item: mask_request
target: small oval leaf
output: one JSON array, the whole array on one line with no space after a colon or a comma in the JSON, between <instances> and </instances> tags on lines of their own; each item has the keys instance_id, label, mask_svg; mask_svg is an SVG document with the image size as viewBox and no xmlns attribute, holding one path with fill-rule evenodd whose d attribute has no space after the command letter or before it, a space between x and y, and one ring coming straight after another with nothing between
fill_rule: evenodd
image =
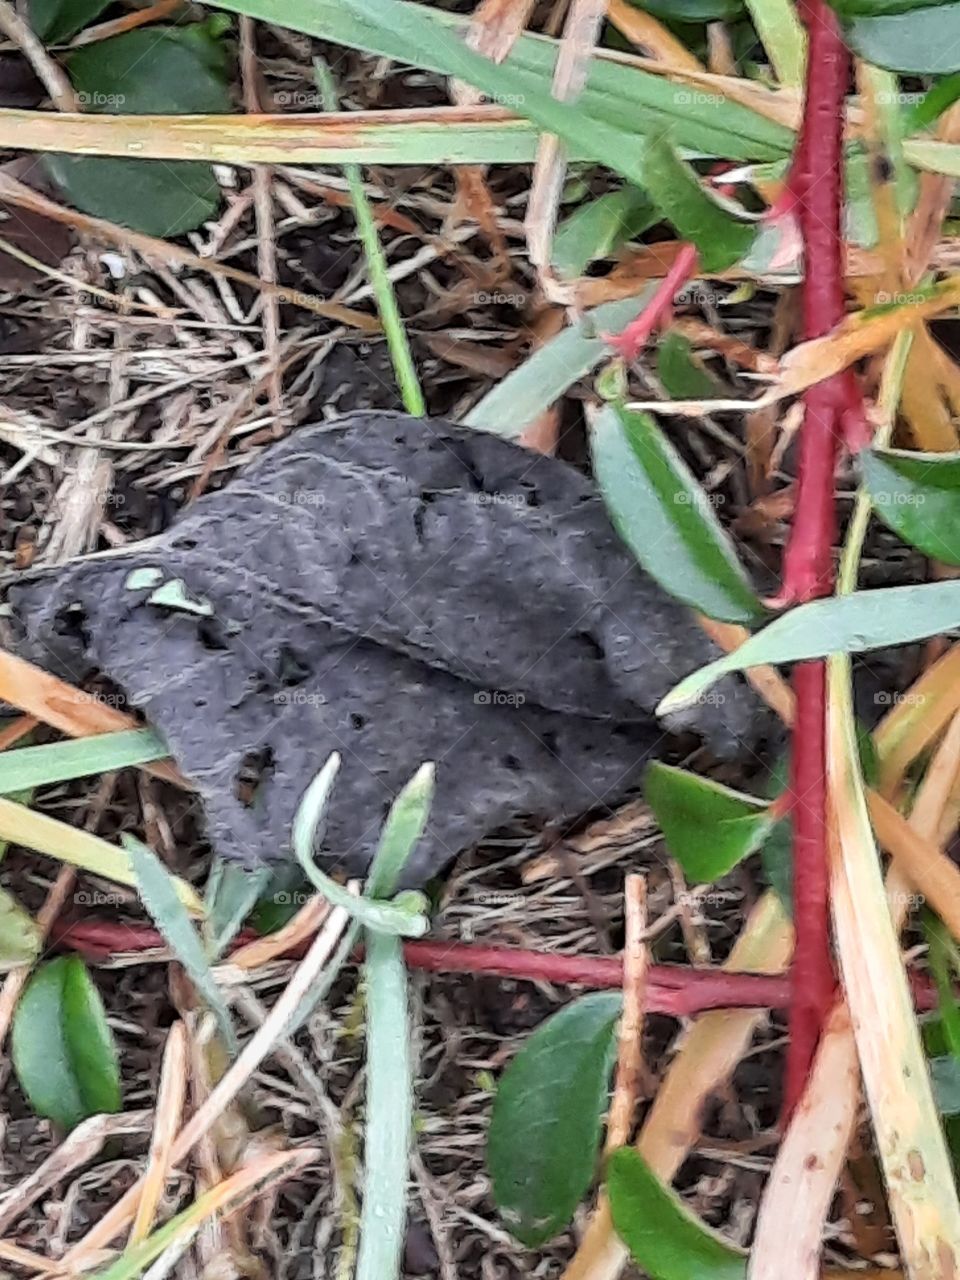
<instances>
[{"instance_id":1,"label":"small oval leaf","mask_svg":"<svg viewBox=\"0 0 960 1280\"><path fill-rule=\"evenodd\" d=\"M671 594L717 619L741 623L757 620L764 612L736 555L733 544L720 525L708 498L680 457L649 415L610 405L598 415L592 427L591 440L594 472L616 529L645 569Z\"/></svg>"},{"instance_id":2,"label":"small oval leaf","mask_svg":"<svg viewBox=\"0 0 960 1280\"><path fill-rule=\"evenodd\" d=\"M154 27L132 31L83 47L68 58L67 71L83 105L87 111L127 114L224 114L234 109L226 77L226 50L209 24L194 24L182 27ZM73 203L83 211L157 236L173 236L199 226L216 211L220 198L219 186L210 166L200 161L167 162L98 156L52 155L45 159L51 175Z\"/></svg>"},{"instance_id":3,"label":"small oval leaf","mask_svg":"<svg viewBox=\"0 0 960 1280\"><path fill-rule=\"evenodd\" d=\"M120 1078L116 1051L100 997L82 961L77 956L61 957L41 966L29 981L17 1006L12 1029L12 1056L17 1077L34 1110L68 1132L91 1114L119 1112L121 1105Z\"/></svg>"},{"instance_id":4,"label":"small oval leaf","mask_svg":"<svg viewBox=\"0 0 960 1280\"><path fill-rule=\"evenodd\" d=\"M69 39L98 17L108 6L111 0L28 0L28 14L31 27L45 44L58 44Z\"/></svg>"},{"instance_id":5,"label":"small oval leaf","mask_svg":"<svg viewBox=\"0 0 960 1280\"><path fill-rule=\"evenodd\" d=\"M688 1211L678 1196L657 1177L636 1150L625 1146L612 1154L607 1167L607 1186L614 1225L638 1265L651 1280L744 1280L747 1272L747 1255L729 1244Z\"/></svg>"},{"instance_id":6,"label":"small oval leaf","mask_svg":"<svg viewBox=\"0 0 960 1280\"><path fill-rule=\"evenodd\" d=\"M618 191L608 193L580 206L559 225L553 242L552 263L554 270L567 279L581 276L591 262L608 257L625 243L639 235L658 220L658 215L646 193L629 184Z\"/></svg>"},{"instance_id":7,"label":"small oval leaf","mask_svg":"<svg viewBox=\"0 0 960 1280\"><path fill-rule=\"evenodd\" d=\"M537 1247L564 1228L594 1177L615 1045L615 1030L621 1007L621 995L608 991L583 997L553 1015L531 1035L501 1077L494 1103L487 1152L495 1200L511 1232L528 1247Z\"/></svg>"},{"instance_id":8,"label":"small oval leaf","mask_svg":"<svg viewBox=\"0 0 960 1280\"><path fill-rule=\"evenodd\" d=\"M960 453L935 454L873 449L861 454L864 483L877 516L904 540L932 558L954 565L960 565Z\"/></svg>"},{"instance_id":9,"label":"small oval leaf","mask_svg":"<svg viewBox=\"0 0 960 1280\"><path fill-rule=\"evenodd\" d=\"M648 766L645 778L645 796L662 831L669 850L689 878L697 883L710 883L729 872L738 862L760 848L775 823L765 802L684 770L654 762Z\"/></svg>"}]
</instances>

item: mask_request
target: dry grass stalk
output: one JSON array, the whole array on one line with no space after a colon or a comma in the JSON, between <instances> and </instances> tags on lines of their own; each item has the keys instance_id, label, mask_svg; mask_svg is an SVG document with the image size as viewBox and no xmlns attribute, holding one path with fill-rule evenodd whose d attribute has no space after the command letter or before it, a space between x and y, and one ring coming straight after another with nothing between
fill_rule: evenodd
<instances>
[{"instance_id":1,"label":"dry grass stalk","mask_svg":"<svg viewBox=\"0 0 960 1280\"><path fill-rule=\"evenodd\" d=\"M186 1030L182 1021L178 1021L170 1028L165 1045L147 1165L142 1184L142 1192L128 1242L129 1247L147 1238L153 1228L170 1170L173 1144L181 1122L185 1100L188 1075Z\"/></svg>"},{"instance_id":2,"label":"dry grass stalk","mask_svg":"<svg viewBox=\"0 0 960 1280\"><path fill-rule=\"evenodd\" d=\"M607 1121L605 1148L607 1154L628 1142L632 1132L642 1072L642 1035L646 977L649 958L645 938L647 925L646 882L642 875L629 875L624 885L625 925L623 992L623 1007L618 1032L618 1056L613 1095Z\"/></svg>"}]
</instances>

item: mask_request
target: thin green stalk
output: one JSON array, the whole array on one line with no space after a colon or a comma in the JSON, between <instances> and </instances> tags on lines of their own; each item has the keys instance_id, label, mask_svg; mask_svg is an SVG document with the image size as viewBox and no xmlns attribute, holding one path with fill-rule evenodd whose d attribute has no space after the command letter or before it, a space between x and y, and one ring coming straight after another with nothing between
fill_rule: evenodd
<instances>
[{"instance_id":1,"label":"thin green stalk","mask_svg":"<svg viewBox=\"0 0 960 1280\"><path fill-rule=\"evenodd\" d=\"M367 262L371 286L375 296L397 381L405 409L411 416L420 417L426 416L426 405L413 360L407 336L388 270L372 210L364 189L361 171L357 164L344 164L344 171L353 204L358 231ZM323 62L317 58L314 63L316 80L326 112L338 111L337 94L331 74Z\"/></svg>"},{"instance_id":2,"label":"thin green stalk","mask_svg":"<svg viewBox=\"0 0 960 1280\"><path fill-rule=\"evenodd\" d=\"M882 417L874 437L874 447L886 447L892 435L894 421L913 335L911 330L903 330L897 335L884 366L878 402ZM860 559L872 508L870 498L862 485L859 490L841 556L838 575L837 595L851 594L856 588Z\"/></svg>"}]
</instances>

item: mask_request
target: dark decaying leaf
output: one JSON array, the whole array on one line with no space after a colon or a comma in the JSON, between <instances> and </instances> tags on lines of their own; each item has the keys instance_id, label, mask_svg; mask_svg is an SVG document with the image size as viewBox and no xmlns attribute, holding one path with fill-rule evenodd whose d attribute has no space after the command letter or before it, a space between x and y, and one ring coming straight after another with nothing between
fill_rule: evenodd
<instances>
[{"instance_id":1,"label":"dark decaying leaf","mask_svg":"<svg viewBox=\"0 0 960 1280\"><path fill-rule=\"evenodd\" d=\"M0 235L22 253L45 265L57 268L73 246L75 238L72 229L41 214L12 204L0 202ZM43 160L35 156L18 156L0 166L0 172L47 195L52 189ZM0 250L0 287L11 290L18 289L44 278L43 270Z\"/></svg>"},{"instance_id":2,"label":"dark decaying leaf","mask_svg":"<svg viewBox=\"0 0 960 1280\"><path fill-rule=\"evenodd\" d=\"M501 1078L496 1094L488 1141L488 1161L498 1208L515 1236L530 1247L541 1245L564 1227L591 1183L596 1167L602 1117L606 1107L615 1040L614 1033L621 1006L620 994L611 992L584 996L550 1018L526 1041Z\"/></svg>"},{"instance_id":3,"label":"dark decaying leaf","mask_svg":"<svg viewBox=\"0 0 960 1280\"><path fill-rule=\"evenodd\" d=\"M437 761L437 792L431 820L408 869L407 883L421 881L462 849L517 814L568 816L617 798L662 737L651 709L676 680L717 653L685 610L638 568L612 528L591 483L569 466L487 434L441 422L371 412L305 429L265 453L223 491L200 499L163 535L130 549L23 576L10 589L15 644L41 665L54 665L73 681L94 668L110 676L159 731L203 800L209 834L222 856L253 862L287 855L294 813L312 777L334 749L343 755L343 770L327 814L321 856L354 872L367 866L388 804L424 759ZM721 752L755 736L758 703L740 683L728 683L722 701L702 703L674 724L697 728ZM179 583L168 604L150 603L162 583Z\"/></svg>"}]
</instances>

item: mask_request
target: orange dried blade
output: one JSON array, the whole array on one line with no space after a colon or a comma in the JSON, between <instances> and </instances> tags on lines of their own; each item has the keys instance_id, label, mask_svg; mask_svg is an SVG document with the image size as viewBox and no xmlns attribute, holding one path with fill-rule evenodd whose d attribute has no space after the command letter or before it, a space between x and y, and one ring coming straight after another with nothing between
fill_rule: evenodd
<instances>
[{"instance_id":1,"label":"orange dried blade","mask_svg":"<svg viewBox=\"0 0 960 1280\"><path fill-rule=\"evenodd\" d=\"M0 649L0 697L25 713L73 737L82 737L142 727L134 717L102 702L31 663ZM151 774L189 790L194 788L171 762L155 762L139 766Z\"/></svg>"}]
</instances>

